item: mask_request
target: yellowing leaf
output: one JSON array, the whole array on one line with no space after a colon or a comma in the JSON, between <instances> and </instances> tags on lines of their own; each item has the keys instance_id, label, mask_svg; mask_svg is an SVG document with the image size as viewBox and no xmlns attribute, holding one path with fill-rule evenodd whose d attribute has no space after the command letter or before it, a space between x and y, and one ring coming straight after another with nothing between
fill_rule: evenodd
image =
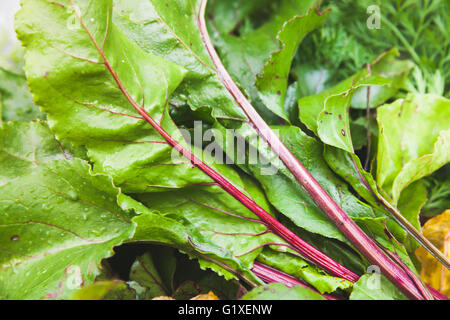
<instances>
[{"instance_id":1,"label":"yellowing leaf","mask_svg":"<svg viewBox=\"0 0 450 320\"><path fill-rule=\"evenodd\" d=\"M221 300L211 291L207 294L202 294L198 295L190 300Z\"/></svg>"},{"instance_id":2,"label":"yellowing leaf","mask_svg":"<svg viewBox=\"0 0 450 320\"><path fill-rule=\"evenodd\" d=\"M175 300L174 298L166 296L159 296L161 297L156 297L151 300Z\"/></svg>"},{"instance_id":3,"label":"yellowing leaf","mask_svg":"<svg viewBox=\"0 0 450 320\"><path fill-rule=\"evenodd\" d=\"M448 270L423 248L421 247L416 250L416 255L422 265L421 276L424 281L450 298L450 270ZM441 249L448 258L450 258L450 209L437 216L427 221L423 227L423 232L426 238L427 238L437 247Z\"/></svg>"}]
</instances>

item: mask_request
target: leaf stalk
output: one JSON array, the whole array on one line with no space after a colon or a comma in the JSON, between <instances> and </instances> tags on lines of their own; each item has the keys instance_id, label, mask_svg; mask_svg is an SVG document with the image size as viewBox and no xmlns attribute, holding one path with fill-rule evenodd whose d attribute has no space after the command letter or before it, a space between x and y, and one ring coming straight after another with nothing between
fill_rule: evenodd
<instances>
[{"instance_id":1,"label":"leaf stalk","mask_svg":"<svg viewBox=\"0 0 450 320\"><path fill-rule=\"evenodd\" d=\"M314 201L355 247L372 263L380 268L385 276L410 298L421 300L427 298L422 295L423 290L427 291L424 285L420 290L417 286L417 282L413 282L405 271L383 252L375 243L372 239L368 237L331 197L305 168L272 130L254 108L234 82L221 61L213 45L208 32L205 19L207 0L202 0L200 7L198 19L198 26L205 46L217 70L217 72L222 82L250 120L258 134L262 137L283 162L309 194Z\"/></svg>"}]
</instances>

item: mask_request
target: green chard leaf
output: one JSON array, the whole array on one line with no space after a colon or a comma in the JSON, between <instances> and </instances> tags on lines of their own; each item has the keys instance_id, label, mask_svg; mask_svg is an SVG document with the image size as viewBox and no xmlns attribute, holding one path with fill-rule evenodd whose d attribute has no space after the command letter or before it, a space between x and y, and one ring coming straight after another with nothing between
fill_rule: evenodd
<instances>
[{"instance_id":1,"label":"green chard leaf","mask_svg":"<svg viewBox=\"0 0 450 320\"><path fill-rule=\"evenodd\" d=\"M330 11L324 12L319 12L317 8L310 8L304 16L296 16L286 22L281 30L277 35L277 39L281 44L281 48L277 51L273 52L262 70L262 76L257 79L256 85L260 91L262 100L270 110L285 119L289 119L285 113L283 108L286 96L288 86L288 82L292 61L300 44L306 35L321 25L328 15ZM305 5L307 2L301 0L301 5ZM297 9L297 12L304 12Z\"/></svg>"},{"instance_id":2,"label":"green chard leaf","mask_svg":"<svg viewBox=\"0 0 450 320\"><path fill-rule=\"evenodd\" d=\"M427 190L422 181L416 181L403 190L398 203L398 208L403 216L418 230L421 230L421 225L419 219L419 215L423 206L427 201Z\"/></svg>"},{"instance_id":3,"label":"green chard leaf","mask_svg":"<svg viewBox=\"0 0 450 320\"><path fill-rule=\"evenodd\" d=\"M41 119L45 117L40 112L37 106L33 103L31 95L28 88L25 76L21 74L16 74L7 70L0 68L0 121L10 121L14 120L19 121L27 121L35 119Z\"/></svg>"},{"instance_id":4,"label":"green chard leaf","mask_svg":"<svg viewBox=\"0 0 450 320\"><path fill-rule=\"evenodd\" d=\"M134 227L131 221L132 214L121 209L116 203L126 197L114 186L110 177L94 174L87 162L77 159L67 160L63 150L42 122L28 124L22 123L6 123L0 130L3 143L1 153L0 164L2 168L8 167L7 171L2 170L2 180L0 184L0 257L0 298L5 299L38 299L67 298L82 285L92 283L100 271L100 261L112 255L112 248L132 236Z\"/></svg>"},{"instance_id":5,"label":"green chard leaf","mask_svg":"<svg viewBox=\"0 0 450 320\"><path fill-rule=\"evenodd\" d=\"M244 114L237 105L233 97L222 84L215 68L203 43L197 23L200 0L187 1L183 0L174 0L169 3L157 0L117 0L114 4L113 22L121 32L140 47L144 51L161 57L183 67L187 71L181 84L177 89L173 98L177 103L186 103L194 110L201 108L206 108L210 109L214 117L225 118L247 119Z\"/></svg>"},{"instance_id":6,"label":"green chard leaf","mask_svg":"<svg viewBox=\"0 0 450 320\"><path fill-rule=\"evenodd\" d=\"M268 5L273 5L273 2L266 0L249 0L245 1L237 0L231 0L227 1L211 1L209 13L212 18L212 27L222 34L229 34L238 29L243 22L247 19L249 15L258 14L261 9L267 8Z\"/></svg>"},{"instance_id":7,"label":"green chard leaf","mask_svg":"<svg viewBox=\"0 0 450 320\"><path fill-rule=\"evenodd\" d=\"M371 274L367 274L362 276L358 282L354 284L353 290L350 296L350 300L407 300L407 298L386 278L382 275L378 273L373 273Z\"/></svg>"},{"instance_id":8,"label":"green chard leaf","mask_svg":"<svg viewBox=\"0 0 450 320\"><path fill-rule=\"evenodd\" d=\"M381 193L371 173L364 170L363 166L359 158L356 154L347 152L341 149L335 148L336 147L325 146L324 155L325 160L331 169L343 179L352 186L353 189L372 207L379 217L384 217L386 220L386 226L392 235L399 241L403 243L407 242L407 234L403 228L399 226L397 222L393 220L391 214L387 212L383 202L388 202L387 197ZM413 209L411 205L410 209L414 211L419 209ZM385 236L383 230L380 235Z\"/></svg>"},{"instance_id":9,"label":"green chard leaf","mask_svg":"<svg viewBox=\"0 0 450 320\"><path fill-rule=\"evenodd\" d=\"M334 87L326 90L319 94L299 99L300 120L320 138L325 145L324 157L330 168L348 182L359 195L371 205L379 218L384 218L390 232L401 242L407 241L406 233L391 217L383 203L388 202L387 197L379 192L376 182L370 173L366 172L354 150L353 142L356 139L352 136L349 110L350 106L357 106L358 100L365 95L365 103L367 108L367 87L370 87L370 107L375 107L392 97L399 89L412 66L409 61L396 60L398 53L395 49L385 53L378 58L364 70L345 80ZM409 212L418 212L419 208L409 207ZM384 237L383 232L379 236Z\"/></svg>"},{"instance_id":10,"label":"green chard leaf","mask_svg":"<svg viewBox=\"0 0 450 320\"><path fill-rule=\"evenodd\" d=\"M116 280L109 281L98 281L94 283L84 287L73 294L71 298L73 300L141 300L140 292L144 289L138 287L133 283L127 283L122 281Z\"/></svg>"},{"instance_id":11,"label":"green chard leaf","mask_svg":"<svg viewBox=\"0 0 450 320\"><path fill-rule=\"evenodd\" d=\"M226 250L209 241L192 225L181 216L171 215L173 216L152 213L145 206L139 205L136 208L141 215L133 219L137 226L135 234L131 241L138 243L149 243L167 245L175 248L187 254L191 257L199 260L200 266L204 269L210 269L230 280L239 278L254 286L261 283L261 280L255 277L251 272L241 261Z\"/></svg>"},{"instance_id":12,"label":"green chard leaf","mask_svg":"<svg viewBox=\"0 0 450 320\"><path fill-rule=\"evenodd\" d=\"M157 253L153 252L149 252L137 258L131 268L130 275L130 280L138 283L147 289L145 295L147 299L150 299L161 296L170 296L173 289L173 277L176 265L176 261L172 251L168 248L164 248L164 251L160 250ZM158 253L162 254L164 255L158 255Z\"/></svg>"},{"instance_id":13,"label":"green chard leaf","mask_svg":"<svg viewBox=\"0 0 450 320\"><path fill-rule=\"evenodd\" d=\"M239 202L225 192L219 186L207 186L203 187L186 188L182 190L162 193L148 194L137 198L151 208L163 214L178 214L195 226L201 234L211 242L216 244L228 251L248 265L252 262L261 251L264 244L277 243L285 244L283 240L276 236L268 230L267 226L255 218L254 214L247 209Z\"/></svg>"},{"instance_id":14,"label":"green chard leaf","mask_svg":"<svg viewBox=\"0 0 450 320\"><path fill-rule=\"evenodd\" d=\"M303 1L295 0L282 0L279 4L275 4L269 20L257 28L248 32L242 33L238 36L227 33L220 34L216 40L216 45L225 65L234 79L244 87L255 106L269 121L273 116L268 115L267 110L288 121L290 120L284 109L284 103L288 87L288 79L292 61L300 43L307 34L319 26L328 14L318 12L317 7L311 8L318 2L314 0Z\"/></svg>"},{"instance_id":15,"label":"green chard leaf","mask_svg":"<svg viewBox=\"0 0 450 320\"><path fill-rule=\"evenodd\" d=\"M81 0L23 0L22 8L17 17L16 30L26 50L26 74L35 101L47 115L49 126L59 141L67 141L85 149L93 167L63 150L54 138L38 138L25 126L25 134L8 132L8 126L0 130L0 161L14 166L0 173L0 206L4 196L15 217L30 216L32 222L16 228L52 228L55 222L71 223L62 227L67 236L34 249L39 258L15 264L15 257L5 250L5 270L0 266L0 281L4 271L9 278L5 283L0 282L0 298L5 291L10 299L25 286L27 268L43 270L39 263L53 258L44 250L55 250L58 258L49 280L43 275L31 280L43 282L26 295L32 297L69 297L73 292L71 283L80 279L86 284L92 283L99 271L100 259L111 256L111 248L124 242L162 245L172 247L198 260L202 269L211 269L227 280L240 279L253 287L263 284L251 271L253 262L271 251L270 263L307 281L323 293L351 287L325 274L301 259L293 258L288 265L284 241L272 233L245 207L221 189L206 175L181 156L174 157L174 150L134 109L141 106L176 141L185 148L189 145L171 117L170 109L192 111L223 131L226 126L240 127L239 133L249 141L256 133L246 121L246 117L223 85L205 48L198 27L199 0L114 0ZM366 104L364 88L371 87L370 107L377 107L396 93L410 69L410 62L395 60L397 53L394 49L372 63L370 72L365 70L321 94L300 99L300 120L328 145L324 156L322 144L296 127L276 127L283 141L335 200L361 227L373 233L377 241L409 261L404 249L390 243L384 231L390 220L376 207L377 199L360 174L376 189L375 181L362 167L354 152L350 128L349 107L360 108ZM226 48L235 40L240 49L232 52L239 55L228 68L254 100L288 121L285 110L289 71L297 47L305 35L319 25L325 17L313 9L305 10L316 1L302 1L300 7L289 7L294 1L285 0L261 28L242 27L240 37L231 34L244 22L244 16L259 9L262 2L249 1L234 11L234 18L218 26L217 44L227 64ZM274 215L272 205L303 231L313 232L322 240L329 238L336 239L334 249L345 245L346 239L313 202L285 167L278 163L275 174L265 174L259 163L239 166L245 172L253 175L262 186L230 167L215 163L205 152L195 148L194 153ZM164 257L163 269L153 251L137 259L131 270L132 283L105 283L84 292L98 297L119 296L152 297L176 292L171 280L175 268L170 257ZM36 203L48 205L50 198L60 202L49 211L79 205L80 199L89 199L87 220L97 222L103 219L103 207L115 213L117 221L110 217L98 229L78 226L84 216L76 220L81 210L52 218L38 210L35 202L23 203L32 195L13 197L13 193L29 189L36 190L48 200ZM300 287L290 289L272 284L267 291L260 286L246 298L273 298L273 291L279 298L306 299L323 298L314 292ZM3 241L9 245L19 245L28 239L17 232L5 235ZM346 183L337 177L328 166L350 183L375 209L363 203L350 192ZM47 190L55 186L68 195L61 200ZM257 68L243 72L241 55ZM258 145L257 149L273 161L275 155L266 147ZM45 225L35 227L34 216L48 218ZM338 170L340 161L351 168L348 178L344 169ZM255 43L242 49L242 40L246 37ZM404 205L413 217L417 207ZM78 264L66 266L62 267L68 257ZM236 0L219 6L236 8ZM333 167L331 153L335 148L337 161ZM291 84L290 100L298 94ZM18 275L21 286L11 287ZM69 188L83 188L78 192L69 192ZM233 11L224 9L223 14L230 16ZM32 130L49 130L35 125ZM15 141L22 141L19 153Z\"/></svg>"},{"instance_id":16,"label":"green chard leaf","mask_svg":"<svg viewBox=\"0 0 450 320\"><path fill-rule=\"evenodd\" d=\"M398 53L395 49L385 53L378 58L367 68L334 86L316 95L306 97L299 99L299 115L300 121L316 134L326 144L340 148L348 152L353 153L354 151L350 129L349 107L365 104L367 107L367 87L370 87L370 106L373 107L380 105L393 96L398 90L412 66L410 62L397 60Z\"/></svg>"},{"instance_id":17,"label":"green chard leaf","mask_svg":"<svg viewBox=\"0 0 450 320\"><path fill-rule=\"evenodd\" d=\"M275 268L300 279L303 279L314 286L320 293L330 293L335 291L338 289L347 289L353 287L351 282L336 277L330 276L315 267L310 265L305 261L299 257L291 254L276 251L266 247L263 252L258 256L258 260L265 264Z\"/></svg>"},{"instance_id":18,"label":"green chard leaf","mask_svg":"<svg viewBox=\"0 0 450 320\"><path fill-rule=\"evenodd\" d=\"M337 228L317 206L288 170L279 162L272 162L274 172L261 170L260 163L247 165L251 172L258 179L267 195L268 199L272 205L297 225L305 230L342 241L347 241ZM283 126L273 126L282 141L293 153L305 167L325 189L338 204L353 218L373 218L377 216L372 209L361 202L349 191L346 183L338 178L329 168L323 157L323 146L315 139L306 135L299 127ZM254 133L251 128L243 126L239 133L246 138L251 137ZM268 159L272 160L275 156L269 150Z\"/></svg>"},{"instance_id":19,"label":"green chard leaf","mask_svg":"<svg viewBox=\"0 0 450 320\"><path fill-rule=\"evenodd\" d=\"M307 288L301 286L297 286L290 288L280 283L274 283L262 286L261 286L251 291L242 297L241 300L326 300L321 295Z\"/></svg>"},{"instance_id":20,"label":"green chard leaf","mask_svg":"<svg viewBox=\"0 0 450 320\"><path fill-rule=\"evenodd\" d=\"M412 183L434 172L450 161L450 101L442 97L431 95L409 95L404 99L397 100L393 103L379 108L377 120L378 120L380 135L377 159L377 184L392 196L394 203L398 203L402 192Z\"/></svg>"},{"instance_id":21,"label":"green chard leaf","mask_svg":"<svg viewBox=\"0 0 450 320\"><path fill-rule=\"evenodd\" d=\"M44 122L32 122L30 123L3 123L0 127L0 160L2 163L2 169L0 172L0 185L3 185L18 177L25 175L30 172L42 162L48 162L54 160L63 160L71 157L60 145Z\"/></svg>"},{"instance_id":22,"label":"green chard leaf","mask_svg":"<svg viewBox=\"0 0 450 320\"><path fill-rule=\"evenodd\" d=\"M137 227L132 242L170 245L199 259L202 268L210 268L228 279L239 277L254 285L261 282L250 271L253 261L266 245L284 243L280 238L271 233L243 206L219 188L204 174L184 159L174 160L172 149L149 124L144 122L130 104L129 99L142 105L151 116L156 119L169 134L182 145L186 145L182 135L169 116L168 103L171 94L184 94L195 100L195 95L209 101L188 102L190 106L213 106L213 116L240 117L236 104L213 71L196 26L196 18L192 12L197 9L198 2L172 1L167 8L162 2L120 1L113 11L112 1L81 1L50 2L41 1L26 1L18 15L17 28L19 36L26 48L26 70L31 89L37 102L48 115L49 123L56 136L85 146L95 171L109 174L125 193L133 193L150 208L130 199L123 200L120 205L125 210L133 210L140 215L133 219ZM260 204L264 196L258 188L243 180L229 167L213 163L207 156L202 159L243 191L256 199ZM161 35L161 39L138 38L146 35ZM183 86L194 88L195 92L185 92ZM67 21L73 21L74 26L66 28ZM174 48L171 52L160 51L168 47ZM42 49L43 42L52 44ZM174 46L159 47L171 42ZM149 32L148 26L159 31ZM49 21L43 21L39 16L45 16ZM169 61L175 61L184 65L180 66ZM212 82L215 89L207 88ZM216 98L222 102L215 106Z\"/></svg>"},{"instance_id":23,"label":"green chard leaf","mask_svg":"<svg viewBox=\"0 0 450 320\"><path fill-rule=\"evenodd\" d=\"M136 259L131 269L129 283L142 289L143 294L140 296L150 299L162 296L169 297L176 299L190 299L200 294L206 294L212 291L222 299L236 299L241 289L245 292L245 289L236 281L228 281L213 272L209 270L205 271L200 269L197 261L191 260L184 255L176 254L174 249L168 247L156 246L152 246L148 252Z\"/></svg>"},{"instance_id":24,"label":"green chard leaf","mask_svg":"<svg viewBox=\"0 0 450 320\"><path fill-rule=\"evenodd\" d=\"M186 70L158 56L145 52L127 38L112 22L112 2L107 0L97 1L60 2L34 1L24 1L23 6L17 17L17 31L26 49L26 73L35 100L48 115L49 125L59 140L66 139L85 147L96 171L111 174L124 191L131 192L156 191L198 183L211 182L208 177L185 161L172 162L172 149L151 126L147 124L131 106L124 91L138 104L142 104L151 115L182 144L183 139L168 115L168 98L184 78ZM116 81L103 60L107 61L123 88L119 88ZM68 20L74 24L67 27ZM45 51L41 48L45 42Z\"/></svg>"},{"instance_id":25,"label":"green chard leaf","mask_svg":"<svg viewBox=\"0 0 450 320\"><path fill-rule=\"evenodd\" d=\"M112 1L92 1L84 0L59 3L43 1L25 1L18 15L17 27L19 36L26 47L26 68L30 86L36 100L47 113L50 125L58 137L82 144L87 148L89 157L94 163L94 170L111 174L115 180L126 192L142 192L178 189L187 185L211 183L210 179L184 159L180 163L173 160L172 149L153 128L142 119L130 104L129 99L141 104L154 119L181 144L185 145L183 137L170 118L167 105L169 97L182 81L188 71L156 55L145 51L127 38L113 23ZM240 261L228 251L206 240L184 216L167 217L154 213L139 203L126 200L120 206L135 210L141 215L134 220L137 226L136 234L131 241L154 242L173 246L194 256L202 255L202 266L212 268L228 278L236 277L228 268L243 273L253 283L260 283ZM66 29L66 22L74 20L74 25ZM51 44L43 51L41 47L43 42ZM261 243L253 244L252 249L258 249ZM39 16L45 16L49 20L44 22Z\"/></svg>"}]
</instances>

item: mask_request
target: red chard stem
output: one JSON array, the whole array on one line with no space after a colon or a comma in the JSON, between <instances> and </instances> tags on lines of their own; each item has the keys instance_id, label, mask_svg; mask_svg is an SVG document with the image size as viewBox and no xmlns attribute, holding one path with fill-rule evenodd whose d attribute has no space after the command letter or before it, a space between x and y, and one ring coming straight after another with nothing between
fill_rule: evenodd
<instances>
[{"instance_id":1,"label":"red chard stem","mask_svg":"<svg viewBox=\"0 0 450 320\"><path fill-rule=\"evenodd\" d=\"M376 265L382 270L383 274L403 292L409 297L413 299L425 299L421 290L428 290L425 288L418 289L416 282L412 281L407 273L381 250L356 224L339 206L283 143L262 118L247 99L234 82L221 61L213 45L208 32L205 19L205 15L207 0L202 0L198 18L198 23L204 44L216 68L221 81L231 94L247 116L257 132L267 143L283 162L309 194L318 206L326 214L348 239L372 264Z\"/></svg>"}]
</instances>

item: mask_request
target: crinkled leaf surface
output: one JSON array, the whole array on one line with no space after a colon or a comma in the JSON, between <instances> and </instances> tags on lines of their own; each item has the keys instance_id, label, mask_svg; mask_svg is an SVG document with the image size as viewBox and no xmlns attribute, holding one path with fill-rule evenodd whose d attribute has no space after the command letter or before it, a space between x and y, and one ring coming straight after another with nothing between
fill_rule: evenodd
<instances>
[{"instance_id":1,"label":"crinkled leaf surface","mask_svg":"<svg viewBox=\"0 0 450 320\"><path fill-rule=\"evenodd\" d=\"M99 273L100 260L112 255L112 248L131 236L134 229L131 219L132 215L121 209L116 203L120 197L124 197L107 176L93 174L88 164L81 160L56 160L64 154L52 136L42 123L23 124L16 123L7 125L1 131L5 141L11 140L16 142L15 150L9 147L0 160L2 169L8 164L8 171L0 186L0 248L0 296L4 299L34 299L67 297L82 285L92 282ZM22 141L13 138L25 133ZM16 176L12 176L15 168Z\"/></svg>"},{"instance_id":2,"label":"crinkled leaf surface","mask_svg":"<svg viewBox=\"0 0 450 320\"><path fill-rule=\"evenodd\" d=\"M94 163L94 170L111 174L119 185L123 185L125 191L138 192L160 190L164 188L180 187L210 180L198 170L192 170L191 165L185 162L173 162L171 158L172 150L152 128L135 111L126 95L137 104L143 106L169 132L178 140L183 140L167 113L169 96L183 80L186 70L158 56L144 51L121 32L112 21L112 0L93 1L86 0L53 2L39 1L24 1L23 6L17 17L17 32L26 49L26 73L35 100L48 115L50 126L59 139L66 139L86 146L90 158Z\"/></svg>"},{"instance_id":3,"label":"crinkled leaf surface","mask_svg":"<svg viewBox=\"0 0 450 320\"><path fill-rule=\"evenodd\" d=\"M261 286L251 291L241 298L241 300L326 300L321 295L309 289L305 288L301 286L297 286L290 288L286 287L284 284L278 283L273 283L267 285Z\"/></svg>"},{"instance_id":4,"label":"crinkled leaf surface","mask_svg":"<svg viewBox=\"0 0 450 320\"><path fill-rule=\"evenodd\" d=\"M380 135L377 159L377 184L392 195L394 203L398 202L402 191L413 182L426 176L437 170L450 161L450 101L442 97L431 95L415 95L408 96L393 103L379 108L377 117Z\"/></svg>"},{"instance_id":5,"label":"crinkled leaf surface","mask_svg":"<svg viewBox=\"0 0 450 320\"><path fill-rule=\"evenodd\" d=\"M26 1L19 15L18 29L21 39L27 48L27 74L36 99L48 113L49 121L57 135L85 145L96 170L108 173L127 191L141 192L146 191L179 189L189 184L199 185L211 182L204 174L186 162L173 163L171 149L133 110L128 100L141 103L152 116L171 134L182 143L182 137L168 115L167 109L168 97L182 81L186 75L186 70L150 52L146 52L125 36L113 22L111 1L81 1L59 4L42 1ZM259 223L253 223L257 227L237 221L218 222L218 235L209 233L206 242L201 225L205 222L193 214L197 208L173 208L172 212L168 212L167 202L174 204L173 197L187 200L201 196L196 194L200 189L162 193L155 198L148 194L148 205L153 209L163 205L165 213L175 214L175 219L151 213L145 208L136 208L142 215L135 220L138 226L134 240L169 244L186 251L211 252L214 257L213 262L202 259L202 266L215 269L229 277L234 276L216 264L217 260L228 262L239 271L248 272L240 265L243 260L248 267L266 242L280 242L279 238L269 233L259 237L243 236L242 245L226 232L251 234L264 231ZM165 20L173 33L181 32L185 41L191 40L199 49L201 38L190 26L195 22L189 2L175 1L168 6L175 6L171 10L159 2L154 3L154 8L158 15L159 27ZM231 203L232 210L244 208L216 187L211 187ZM220 172L242 187L232 170L223 168ZM186 12L186 25L173 17L181 12ZM67 29L62 27L70 17L74 19L75 26ZM222 238L221 247L213 245L209 239L213 237ZM251 252L253 258L239 259L235 256ZM51 23L45 23L35 17L45 15ZM41 47L42 42L51 43L44 52ZM54 31L59 28L65 30L61 33ZM192 49L198 55L206 56Z\"/></svg>"},{"instance_id":6,"label":"crinkled leaf surface","mask_svg":"<svg viewBox=\"0 0 450 320\"><path fill-rule=\"evenodd\" d=\"M115 2L115 6L113 19L118 28L130 39L145 51L163 57L167 60L182 66L188 71L183 82L176 92L176 103L187 103L193 110L202 107L211 108L213 116L218 117L245 119L245 116L236 103L231 95L222 84L215 68L203 43L197 23L200 0L187 1L183 0L175 0L168 2L156 0L120 0Z\"/></svg>"}]
</instances>

